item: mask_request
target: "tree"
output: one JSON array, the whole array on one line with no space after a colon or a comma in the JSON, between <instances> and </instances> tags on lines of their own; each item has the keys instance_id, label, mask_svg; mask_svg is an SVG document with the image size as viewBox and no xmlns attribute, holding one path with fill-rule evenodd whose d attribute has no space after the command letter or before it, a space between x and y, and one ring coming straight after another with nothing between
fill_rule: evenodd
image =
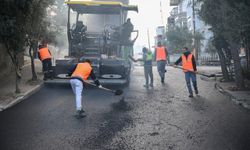
<instances>
[{"instance_id":1,"label":"tree","mask_svg":"<svg viewBox=\"0 0 250 150\"><path fill-rule=\"evenodd\" d=\"M250 16L250 7L245 0L233 1L235 0L223 0L219 1L213 0L199 0L203 2L200 13L201 18L208 24L211 26L211 29L215 35L219 35L225 39L229 46L228 50L229 50L232 55L233 62L234 66L235 78L236 84L240 90L244 88L244 78L242 74L242 69L240 63L239 53L238 51L241 44L244 40L246 44L250 40L249 36L250 32L250 19L245 16ZM218 40L218 38L214 38Z\"/></svg>"},{"instance_id":2,"label":"tree","mask_svg":"<svg viewBox=\"0 0 250 150\"><path fill-rule=\"evenodd\" d=\"M53 4L53 1L51 0L44 1L42 0L33 0L31 4L32 6L30 10L30 13L27 17L27 28L28 28L33 30L27 30L26 37L26 41L27 45L29 48L29 54L31 61L32 79L30 80L34 81L38 80L37 79L36 70L35 72L34 55L36 54L38 46L38 41L42 39L48 39L47 34L50 34L47 32L50 32L49 28L48 28L50 24L47 20L47 10L45 9Z\"/></svg>"},{"instance_id":3,"label":"tree","mask_svg":"<svg viewBox=\"0 0 250 150\"><path fill-rule=\"evenodd\" d=\"M16 79L16 93L20 93L19 83L21 78L20 67L18 56L22 52L24 51L25 39L24 41L25 34L26 16L28 13L29 2L27 1L12 1L4 0L0 3L5 7L1 7L0 14L0 42L3 43L10 57L15 69Z\"/></svg>"},{"instance_id":4,"label":"tree","mask_svg":"<svg viewBox=\"0 0 250 150\"><path fill-rule=\"evenodd\" d=\"M173 29L169 30L166 32L167 40L167 44L170 50L172 50L172 53L181 53L182 48L185 46L190 48L190 49L194 48L192 46L192 39L195 38L196 40L196 45L199 50L201 46L202 46L201 41L205 38L198 32L197 31L195 36L186 28L178 27L178 26Z\"/></svg>"},{"instance_id":5,"label":"tree","mask_svg":"<svg viewBox=\"0 0 250 150\"><path fill-rule=\"evenodd\" d=\"M59 26L65 26L66 28L67 24L68 8L66 4L65 5L65 0L55 0L55 4L53 5L52 10L53 11L55 12L55 16L53 18L55 22L53 23L56 24Z\"/></svg>"},{"instance_id":6,"label":"tree","mask_svg":"<svg viewBox=\"0 0 250 150\"><path fill-rule=\"evenodd\" d=\"M187 28L175 27L174 29L170 30L169 29L166 33L168 46L171 51L172 49L172 53L181 53L182 48L185 46L190 48L192 45L192 33L188 31L188 29Z\"/></svg>"},{"instance_id":7,"label":"tree","mask_svg":"<svg viewBox=\"0 0 250 150\"><path fill-rule=\"evenodd\" d=\"M21 78L21 74L19 60L18 58L20 54L24 51L25 47L26 38L27 36L31 39L33 40L37 33L37 31L33 30L34 25L35 21L32 19L36 19L38 17L44 17L42 16L36 16L31 13L33 13L40 10L36 9L35 9L34 5L42 3L52 3L52 0L47 1L21 0L15 1L13 0L4 0L1 2L0 19L0 42L3 43L11 59L15 69L16 79L16 93L20 93L19 83ZM48 5L42 5L44 6L39 8L45 12ZM39 3L36 2L41 2ZM38 23L40 22L35 22Z\"/></svg>"},{"instance_id":8,"label":"tree","mask_svg":"<svg viewBox=\"0 0 250 150\"><path fill-rule=\"evenodd\" d=\"M217 53L217 51L213 43L213 38L210 38L208 41L207 45L205 49L205 52L209 54L213 55Z\"/></svg>"},{"instance_id":9,"label":"tree","mask_svg":"<svg viewBox=\"0 0 250 150\"><path fill-rule=\"evenodd\" d=\"M221 66L223 77L225 81L229 81L232 80L232 77L230 77L228 69L229 66L230 68L231 55L229 54L231 54L229 50L228 49L229 46L225 39L220 34L218 35L214 34L214 37L211 42L213 43L210 43L214 45L217 52L219 56L220 60Z\"/></svg>"}]
</instances>

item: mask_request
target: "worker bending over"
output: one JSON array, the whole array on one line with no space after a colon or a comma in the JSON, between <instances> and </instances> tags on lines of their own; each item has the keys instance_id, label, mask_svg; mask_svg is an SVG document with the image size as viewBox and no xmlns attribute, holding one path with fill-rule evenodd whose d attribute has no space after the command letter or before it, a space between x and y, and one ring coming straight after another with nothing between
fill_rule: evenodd
<instances>
[{"instance_id":1,"label":"worker bending over","mask_svg":"<svg viewBox=\"0 0 250 150\"><path fill-rule=\"evenodd\" d=\"M192 80L193 85L195 92L195 94L198 94L197 82L196 77L196 71L197 71L195 58L194 58L193 54L189 51L187 47L184 47L183 49L183 53L181 57L175 62L175 67L181 62L182 62L183 72L185 73L185 77L186 83L189 93L189 97L191 98L193 97L193 93L190 80Z\"/></svg>"},{"instance_id":2,"label":"worker bending over","mask_svg":"<svg viewBox=\"0 0 250 150\"><path fill-rule=\"evenodd\" d=\"M86 112L83 110L82 103L82 98L83 82L85 82L88 78L89 76L94 80L95 84L99 87L101 87L99 80L98 81L95 75L91 66L91 61L87 59L85 60L80 62L71 68L70 68L69 72L69 76L71 76L70 83L73 91L75 95L76 105L76 116L77 118L81 118L86 116L87 115L83 113Z\"/></svg>"},{"instance_id":3,"label":"worker bending over","mask_svg":"<svg viewBox=\"0 0 250 150\"><path fill-rule=\"evenodd\" d=\"M43 40L41 43L41 45L39 45L38 56L42 63L43 70L44 76L43 81L44 79L44 81L48 79L48 78L53 79L53 73L52 66L51 57L51 53L48 48L47 43L47 42Z\"/></svg>"}]
</instances>

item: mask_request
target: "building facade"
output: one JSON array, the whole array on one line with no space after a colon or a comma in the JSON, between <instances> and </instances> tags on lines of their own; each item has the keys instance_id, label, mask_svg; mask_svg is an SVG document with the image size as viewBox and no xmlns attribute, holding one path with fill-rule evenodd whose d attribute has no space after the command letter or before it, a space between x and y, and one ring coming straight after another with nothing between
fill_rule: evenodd
<instances>
[{"instance_id":1,"label":"building facade","mask_svg":"<svg viewBox=\"0 0 250 150\"><path fill-rule=\"evenodd\" d=\"M193 0L174 0L170 0L170 6L174 7L170 13L170 17L168 19L168 27L169 29L174 27L175 26L183 27L187 28L190 32L194 33L194 22L195 24L195 32L198 32L202 34L204 38L204 39L202 42L202 44L199 55L201 56L206 55L205 50L207 46L209 40L213 35L211 31L209 31L209 26L204 23L200 18L197 12L201 7L201 3L195 3L194 9L195 11L195 19L193 16Z\"/></svg>"}]
</instances>

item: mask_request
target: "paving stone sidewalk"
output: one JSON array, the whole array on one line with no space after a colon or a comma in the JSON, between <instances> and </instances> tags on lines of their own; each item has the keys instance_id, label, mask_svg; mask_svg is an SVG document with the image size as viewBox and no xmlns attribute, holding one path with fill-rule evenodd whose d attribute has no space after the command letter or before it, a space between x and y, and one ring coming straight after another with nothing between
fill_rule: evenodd
<instances>
[{"instance_id":1,"label":"paving stone sidewalk","mask_svg":"<svg viewBox=\"0 0 250 150\"><path fill-rule=\"evenodd\" d=\"M236 86L234 82L220 82L218 81L222 78L220 77L218 77L217 80L217 82L215 78L209 78L211 79L204 77L199 77L202 79L206 81L213 82L215 83L215 88L219 90L222 93L230 97L230 99L238 105L240 105L247 109L250 109L250 91L235 91L229 90L233 87L237 87ZM211 66L213 67L205 66L199 66L198 69L199 70L207 74L216 74L220 72L221 72L221 70L220 66Z\"/></svg>"},{"instance_id":2,"label":"paving stone sidewalk","mask_svg":"<svg viewBox=\"0 0 250 150\"><path fill-rule=\"evenodd\" d=\"M20 94L16 94L15 91L15 74L13 73L6 77L0 80L0 111L2 111L18 103L26 98L36 92L43 86L42 75L42 68L41 63L39 60L35 60L35 64L36 70L38 77L38 81L34 82L31 82L32 75L31 70L29 57L26 57L25 55L25 63L23 67L21 72L22 74L22 78L20 84L21 93Z\"/></svg>"},{"instance_id":3,"label":"paving stone sidewalk","mask_svg":"<svg viewBox=\"0 0 250 150\"><path fill-rule=\"evenodd\" d=\"M232 82L225 83L219 82L221 83L215 83L215 87L222 93L228 95L232 100L234 102L238 105L240 105L247 109L250 109L250 91L234 91L230 90L230 88L235 86L236 85Z\"/></svg>"}]
</instances>

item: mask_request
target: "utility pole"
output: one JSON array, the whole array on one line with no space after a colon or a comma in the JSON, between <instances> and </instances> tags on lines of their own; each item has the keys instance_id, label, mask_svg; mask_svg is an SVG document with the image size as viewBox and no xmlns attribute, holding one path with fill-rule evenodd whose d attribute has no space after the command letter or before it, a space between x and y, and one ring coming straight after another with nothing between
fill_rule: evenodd
<instances>
[{"instance_id":1,"label":"utility pole","mask_svg":"<svg viewBox=\"0 0 250 150\"><path fill-rule=\"evenodd\" d=\"M163 25L164 24L163 17L162 5L162 1L160 1L160 8L161 20L161 24Z\"/></svg>"},{"instance_id":2,"label":"utility pole","mask_svg":"<svg viewBox=\"0 0 250 150\"><path fill-rule=\"evenodd\" d=\"M149 33L149 29L147 29L147 33L148 41L149 50L151 50L150 40Z\"/></svg>"},{"instance_id":3,"label":"utility pole","mask_svg":"<svg viewBox=\"0 0 250 150\"><path fill-rule=\"evenodd\" d=\"M197 45L196 40L196 23L195 18L196 20L195 16L196 18L195 11L195 0L192 0L192 8L193 22L193 37L194 35L193 40L193 44L195 52L195 56L197 63L198 61L198 51L197 47L196 43Z\"/></svg>"}]
</instances>

